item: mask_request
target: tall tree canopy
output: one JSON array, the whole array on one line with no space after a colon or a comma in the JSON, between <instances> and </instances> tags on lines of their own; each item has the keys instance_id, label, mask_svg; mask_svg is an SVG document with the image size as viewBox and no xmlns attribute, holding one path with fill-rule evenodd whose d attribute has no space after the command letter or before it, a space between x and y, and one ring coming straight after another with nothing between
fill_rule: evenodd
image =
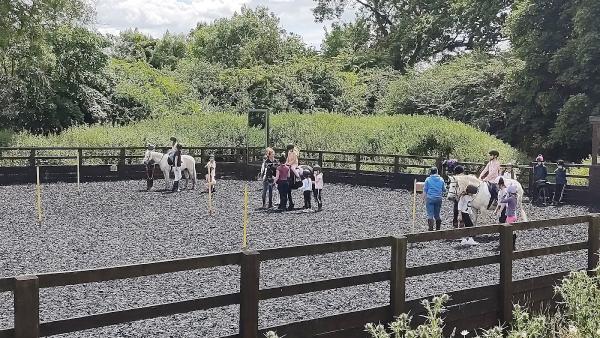
<instances>
[{"instance_id":1,"label":"tall tree canopy","mask_svg":"<svg viewBox=\"0 0 600 338\"><path fill-rule=\"evenodd\" d=\"M553 155L573 159L580 159L590 153L590 130L588 119L589 115L600 115L600 25L598 19L600 15L600 2L596 0L574 0L570 1L546 0L518 0L508 21L508 29L515 54L524 61L525 67L514 75L510 84L512 88L512 99L516 103L509 121L511 141L532 153L544 148Z\"/></svg>"},{"instance_id":2,"label":"tall tree canopy","mask_svg":"<svg viewBox=\"0 0 600 338\"><path fill-rule=\"evenodd\" d=\"M213 24L199 24L191 36L191 52L197 58L214 63L219 63L227 67L236 67L245 68L260 65L267 65L279 63L292 59L297 56L307 54L308 51L298 36L288 34L283 30L279 28L279 19L264 7L259 7L255 10L244 7L240 13L236 13L230 18L217 19Z\"/></svg>"},{"instance_id":3,"label":"tall tree canopy","mask_svg":"<svg viewBox=\"0 0 600 338\"><path fill-rule=\"evenodd\" d=\"M512 0L314 0L317 4L314 14L317 21L340 18L347 6L357 5L359 9L358 18L369 22L372 29L372 44L387 54L387 60L394 68L404 72L419 62L429 60L433 57L444 53L475 49L487 50L496 45L502 38L501 29Z\"/></svg>"},{"instance_id":4,"label":"tall tree canopy","mask_svg":"<svg viewBox=\"0 0 600 338\"><path fill-rule=\"evenodd\" d=\"M135 103L120 100L128 105L123 106L114 98L112 79L105 73L108 57L104 51L108 46L108 39L86 28L93 16L93 11L86 0L32 0L0 1L0 127L17 130L25 129L37 133L59 132L68 127L76 124L115 121L114 111L122 111L130 104L135 107Z\"/></svg>"}]
</instances>

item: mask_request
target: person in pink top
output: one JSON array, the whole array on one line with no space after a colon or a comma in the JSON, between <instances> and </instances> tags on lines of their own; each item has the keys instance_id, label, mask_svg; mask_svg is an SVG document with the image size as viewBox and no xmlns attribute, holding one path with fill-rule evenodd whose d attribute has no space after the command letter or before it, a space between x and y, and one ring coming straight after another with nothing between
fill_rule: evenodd
<instances>
[{"instance_id":1,"label":"person in pink top","mask_svg":"<svg viewBox=\"0 0 600 338\"><path fill-rule=\"evenodd\" d=\"M492 206L493 202L498 199L498 187L497 183L499 178L501 174L501 168L500 163L498 159L500 153L496 150L490 150L488 154L489 156L489 160L486 166L481 173L479 177L483 181L488 183L489 189L491 196L488 206L488 210Z\"/></svg>"}]
</instances>

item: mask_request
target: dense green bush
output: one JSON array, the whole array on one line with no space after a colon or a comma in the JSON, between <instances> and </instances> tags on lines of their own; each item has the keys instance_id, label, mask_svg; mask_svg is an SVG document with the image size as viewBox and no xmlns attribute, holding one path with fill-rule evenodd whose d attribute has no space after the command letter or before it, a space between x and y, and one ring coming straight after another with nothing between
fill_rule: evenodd
<instances>
[{"instance_id":1,"label":"dense green bush","mask_svg":"<svg viewBox=\"0 0 600 338\"><path fill-rule=\"evenodd\" d=\"M378 153L428 155L439 156L447 152L461 159L471 161L484 161L489 148L496 148L501 152L503 161L517 161L521 158L517 151L499 140L472 127L440 117L399 115L395 116L350 116L332 113L299 114L295 113L282 113L271 116L271 144L282 147L289 143L295 143L302 149ZM60 134L47 137L24 133L16 135L11 143L15 146L127 146L142 145L146 142L166 144L170 136L176 136L184 144L198 146L245 146L247 116L238 114L218 112L185 115L175 114L170 116L142 121L123 126L86 126L71 128ZM250 129L250 146L260 146L264 144L263 130Z\"/></svg>"},{"instance_id":2,"label":"dense green bush","mask_svg":"<svg viewBox=\"0 0 600 338\"><path fill-rule=\"evenodd\" d=\"M485 54L473 53L433 67L421 72L413 72L394 81L390 86L390 90L382 101L381 106L384 111L389 114L422 114L443 116L470 124L482 130L495 134L502 134L505 124L505 119L510 109L510 104L504 91L503 84L511 68L515 67L515 60L507 56L501 57L492 57Z\"/></svg>"}]
</instances>

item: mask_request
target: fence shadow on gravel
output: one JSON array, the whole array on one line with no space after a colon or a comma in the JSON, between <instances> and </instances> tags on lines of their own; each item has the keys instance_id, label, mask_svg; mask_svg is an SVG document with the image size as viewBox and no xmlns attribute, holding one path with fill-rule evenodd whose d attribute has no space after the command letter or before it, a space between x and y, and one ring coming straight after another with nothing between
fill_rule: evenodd
<instances>
[{"instance_id":1,"label":"fence shadow on gravel","mask_svg":"<svg viewBox=\"0 0 600 338\"><path fill-rule=\"evenodd\" d=\"M141 163L145 147L89 147L81 148L59 147L49 147L37 148L28 147L24 148L0 148L0 185L30 183L35 183L35 167L39 165L42 182L75 182L78 164L83 182L137 179L144 179L146 175L145 168ZM424 181L429 168L433 166L438 167L442 173L442 157L390 154L375 154L310 150L302 150L300 161L304 164L320 165L326 174L328 183L344 183L380 187L412 189L414 180ZM218 174L223 178L252 179L258 174L263 156L261 147L186 147L183 151L197 159L197 172L201 173L209 155L214 154L218 163ZM575 175L570 173L566 176L571 180L587 181L587 185L567 185L565 192L565 201L572 203L588 203L594 200L589 188L589 176ZM515 176L527 190L533 183L531 165L514 165ZM477 173L486 165L481 163L462 162L468 172ZM571 164L567 168L590 168L590 166ZM162 178L162 172L156 168L153 177ZM168 148L158 148L164 152ZM275 149L279 153L284 149Z\"/></svg>"},{"instance_id":2,"label":"fence shadow on gravel","mask_svg":"<svg viewBox=\"0 0 600 338\"><path fill-rule=\"evenodd\" d=\"M0 279L0 292L14 292L14 328L0 331L0 338L29 338L67 333L188 312L239 304L239 333L228 337L258 338L271 329L287 337L364 337L363 325L368 322L388 322L401 313L410 311L416 317L424 312L420 299L406 299L406 278L487 265L500 264L499 284L490 285L451 292L445 323L447 328L470 329L490 327L498 323L511 321L512 302L527 301L533 309L553 302L553 285L569 272L558 273L520 280L512 280L513 261L586 249L589 271L597 266L600 243L600 214L546 220L409 234L398 237L386 237L268 249L171 260L140 264L95 269L41 274ZM239 265L241 269L239 288L240 292L216 295L209 297L149 306L41 323L39 319L39 289L131 278L223 266ZM267 328L258 328L260 301L265 300L386 281L390 283L389 305ZM259 288L260 263L266 261L391 246L390 270L264 289ZM421 266L406 267L408 244L451 239L486 234L500 234L500 254ZM584 223L588 224L588 240L584 241L526 250L512 251L512 233L519 231Z\"/></svg>"}]
</instances>

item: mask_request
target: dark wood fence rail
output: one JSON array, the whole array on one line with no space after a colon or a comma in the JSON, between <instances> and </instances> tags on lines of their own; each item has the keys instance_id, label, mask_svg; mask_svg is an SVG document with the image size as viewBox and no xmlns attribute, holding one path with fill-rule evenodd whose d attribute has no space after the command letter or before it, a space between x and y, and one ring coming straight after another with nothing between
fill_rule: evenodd
<instances>
[{"instance_id":1,"label":"dark wood fence rail","mask_svg":"<svg viewBox=\"0 0 600 338\"><path fill-rule=\"evenodd\" d=\"M34 183L35 166L40 166L43 182L65 181L71 182L75 181L77 160L78 158L83 181L141 179L145 178L145 169L141 163L144 156L145 147L83 147L79 148L63 147L26 147L22 148L0 148L0 184ZM332 183L347 183L383 187L412 189L412 185L415 179L421 181L425 178L429 168L436 165L443 174L442 157L390 154L374 154L312 150L302 150L300 162L312 165L318 164L327 171L328 181ZM186 147L185 152L197 158L197 172L201 172L209 154L214 154L220 164L218 170L221 177L247 179L255 177L263 157L263 149L258 147ZM567 186L565 199L569 202L588 203L593 200L589 190L589 176L568 174L568 179L579 179L578 184ZM532 181L532 165L523 165L507 166L515 169L514 178L518 179L527 191ZM462 162L468 173L478 173L484 168L484 163ZM568 164L567 168L589 168L589 165ZM154 177L161 178L162 174L157 168ZM169 148L163 147L157 151L165 151ZM549 178L555 176L550 169ZM275 149L279 154L284 149ZM556 164L549 163L550 168Z\"/></svg>"},{"instance_id":2,"label":"dark wood fence rail","mask_svg":"<svg viewBox=\"0 0 600 338\"><path fill-rule=\"evenodd\" d=\"M420 302L426 298L410 299L406 293L406 278L492 264L500 264L500 283L451 292L445 323L447 328L471 329L494 326L499 321L510 322L513 302L529 301L532 307L552 301L552 286L569 272L564 272L521 280L512 280L513 261L523 259L587 249L587 266L590 273L598 264L598 251L600 247L600 214L536 221L411 234L398 237L387 237L240 252L96 269L41 274L0 279L0 292L14 292L14 328L0 330L0 338L29 338L54 335L188 312L239 304L240 314L239 333L228 337L257 338L271 329L289 337L364 337L363 326L366 322L388 322L401 313L410 311L416 318L425 311ZM111 312L41 323L39 319L39 289L53 287L130 278L222 266L240 265L240 292ZM384 306L266 328L258 328L259 301L270 299L386 281L390 283L390 302ZM391 248L390 269L385 271L309 282L265 289L259 288L260 262L297 257L385 247ZM407 267L408 244L446 239L453 239L484 234L500 234L500 254L456 261ZM516 251L512 250L512 234L516 231L588 223L588 237L587 241Z\"/></svg>"}]
</instances>

